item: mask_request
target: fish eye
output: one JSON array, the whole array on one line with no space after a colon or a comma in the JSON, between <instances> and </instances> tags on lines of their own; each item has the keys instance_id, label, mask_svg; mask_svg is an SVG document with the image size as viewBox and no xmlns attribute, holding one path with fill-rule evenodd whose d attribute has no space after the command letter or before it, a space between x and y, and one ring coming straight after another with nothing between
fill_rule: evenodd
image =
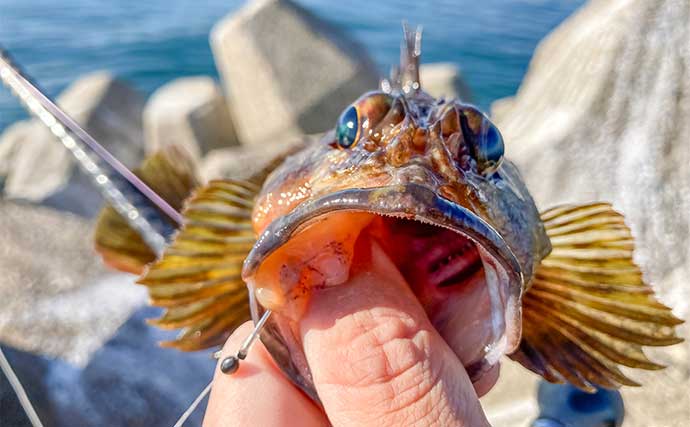
<instances>
[{"instance_id":1,"label":"fish eye","mask_svg":"<svg viewBox=\"0 0 690 427\"><path fill-rule=\"evenodd\" d=\"M463 108L461 112L461 126L464 139L469 143L478 167L479 172L485 175L493 174L499 167L504 155L504 144L502 136L497 128L485 115L474 108Z\"/></svg>"},{"instance_id":2,"label":"fish eye","mask_svg":"<svg viewBox=\"0 0 690 427\"><path fill-rule=\"evenodd\" d=\"M338 146L342 148L351 148L358 142L361 128L360 123L359 111L353 104L343 111L338 120L335 132Z\"/></svg>"},{"instance_id":3,"label":"fish eye","mask_svg":"<svg viewBox=\"0 0 690 427\"><path fill-rule=\"evenodd\" d=\"M356 145L362 137L372 137L376 138L376 129L379 124L396 119L401 114L393 114L397 117L387 117L392 108L394 98L388 94L376 91L366 93L343 111L338 120L335 131L337 146L341 148L351 148Z\"/></svg>"}]
</instances>

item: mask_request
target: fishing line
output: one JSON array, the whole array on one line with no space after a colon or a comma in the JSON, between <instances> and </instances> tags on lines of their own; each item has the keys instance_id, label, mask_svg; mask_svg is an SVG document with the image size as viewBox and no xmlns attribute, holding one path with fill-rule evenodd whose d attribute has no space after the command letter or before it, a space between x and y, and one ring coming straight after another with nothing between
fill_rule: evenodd
<instances>
[{"instance_id":1,"label":"fishing line","mask_svg":"<svg viewBox=\"0 0 690 427\"><path fill-rule=\"evenodd\" d=\"M8 380L17 397L19 402L33 427L44 427L29 399L27 394L18 377L12 368L2 349L0 347L0 368Z\"/></svg>"},{"instance_id":2,"label":"fishing line","mask_svg":"<svg viewBox=\"0 0 690 427\"><path fill-rule=\"evenodd\" d=\"M201 402L209 393L212 387L212 380L197 397L188 408L181 416L174 425L173 427L182 427L183 425L196 409Z\"/></svg>"},{"instance_id":3,"label":"fishing line","mask_svg":"<svg viewBox=\"0 0 690 427\"><path fill-rule=\"evenodd\" d=\"M223 359L220 365L220 368L223 373L231 375L237 371L240 365L240 361L245 359L252 344L259 336L260 333L272 313L272 310L266 310L255 326L250 335L246 337L236 355L227 357Z\"/></svg>"},{"instance_id":4,"label":"fishing line","mask_svg":"<svg viewBox=\"0 0 690 427\"><path fill-rule=\"evenodd\" d=\"M261 331L268 320L272 312L271 310L266 310L255 326L252 332L245 339L241 345L236 355L227 357L221 362L220 367L221 371L226 374L231 374L237 371L240 361L245 359L252 344L258 338ZM196 409L202 400L207 396L210 391L212 386L212 381L206 387L197 397L177 421L173 427L181 427ZM212 354L214 358L220 358L220 351Z\"/></svg>"},{"instance_id":5,"label":"fishing line","mask_svg":"<svg viewBox=\"0 0 690 427\"><path fill-rule=\"evenodd\" d=\"M263 328L265 324L268 320L272 312L271 310L266 310L260 319L255 326L251 334L245 339L237 353L237 357L242 360L246 358L249 349L252 344L258 337L260 332Z\"/></svg>"}]
</instances>

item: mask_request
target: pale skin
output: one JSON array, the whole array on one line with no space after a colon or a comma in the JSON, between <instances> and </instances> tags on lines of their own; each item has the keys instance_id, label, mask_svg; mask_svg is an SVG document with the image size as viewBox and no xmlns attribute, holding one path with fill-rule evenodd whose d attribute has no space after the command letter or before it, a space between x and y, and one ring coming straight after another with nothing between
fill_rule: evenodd
<instances>
[{"instance_id":1,"label":"pale skin","mask_svg":"<svg viewBox=\"0 0 690 427\"><path fill-rule=\"evenodd\" d=\"M322 409L294 386L275 364L265 347L259 341L254 345L247 358L234 375L224 375L217 369L204 421L204 427L265 426L343 427L442 426L482 427L489 426L478 399L494 385L498 377L498 368L494 369L473 385L460 361L430 323L421 306L389 259L379 255L375 246L369 264L353 272L348 284L314 294L301 326L304 350L312 372L315 386L323 405ZM224 347L221 359L234 353L253 327L248 321L231 336Z\"/></svg>"}]
</instances>

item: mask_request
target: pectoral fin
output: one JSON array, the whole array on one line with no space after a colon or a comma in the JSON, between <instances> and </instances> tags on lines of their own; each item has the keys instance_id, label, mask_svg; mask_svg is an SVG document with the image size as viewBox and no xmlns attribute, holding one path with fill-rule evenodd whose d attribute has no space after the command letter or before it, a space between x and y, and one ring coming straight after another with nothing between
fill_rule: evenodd
<instances>
[{"instance_id":1,"label":"pectoral fin","mask_svg":"<svg viewBox=\"0 0 690 427\"><path fill-rule=\"evenodd\" d=\"M265 179L284 159L289 152L278 156L264 168L245 180L216 180L200 187L192 162L186 159L179 150L172 149L157 154L147 160L137 172L141 179L183 215L183 225L158 260L135 231L129 228L114 210L106 208L99 219L96 235L97 247L108 264L118 269L143 274L138 283L147 286L151 305L165 308L163 315L149 323L164 329L183 329L176 340L160 343L166 347L172 347L187 351L194 351L222 344L233 329L250 318L247 288L241 277L243 262L255 242L252 224L252 213L256 197Z\"/></svg>"},{"instance_id":2,"label":"pectoral fin","mask_svg":"<svg viewBox=\"0 0 690 427\"><path fill-rule=\"evenodd\" d=\"M96 249L102 256L105 263L116 269L137 274L141 273L147 264L155 260L156 256L136 231L130 227L124 219L113 208L108 205L101 212L97 221L95 233L95 243ZM199 184L193 161L183 151L176 147L169 146L145 159L142 165L133 172L152 189L175 209L179 211L182 207L185 200ZM175 227L174 222L165 216L162 212L157 212L160 219Z\"/></svg>"},{"instance_id":3,"label":"pectoral fin","mask_svg":"<svg viewBox=\"0 0 690 427\"><path fill-rule=\"evenodd\" d=\"M669 308L656 300L651 287L644 282L641 271L633 259L634 242L629 228L625 225L623 216L604 203L576 206L560 206L543 212L541 216L553 247L551 254L544 259L537 270L531 286L523 297L523 336L519 349L510 357L553 383L567 381L584 390L594 391L594 386L616 388L622 385L640 385L620 372L619 365L651 370L664 368L645 357L642 346L664 346L678 343L683 340L675 335L674 327L683 321L674 316Z\"/></svg>"},{"instance_id":4,"label":"pectoral fin","mask_svg":"<svg viewBox=\"0 0 690 427\"><path fill-rule=\"evenodd\" d=\"M138 282L148 287L151 305L166 308L163 316L149 323L165 329L183 329L176 340L162 343L163 346L189 351L198 350L222 344L233 329L250 317L247 288L241 277L243 261L255 242L251 221L252 208L259 187L251 182L235 180L213 181L196 191L187 204L183 214L186 223L158 262L154 262Z\"/></svg>"}]
</instances>

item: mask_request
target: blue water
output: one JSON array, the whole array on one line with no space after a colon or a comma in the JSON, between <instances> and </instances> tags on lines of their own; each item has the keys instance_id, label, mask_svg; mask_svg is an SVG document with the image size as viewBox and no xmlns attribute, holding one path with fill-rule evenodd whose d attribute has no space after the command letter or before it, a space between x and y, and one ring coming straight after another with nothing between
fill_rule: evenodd
<instances>
[{"instance_id":1,"label":"blue water","mask_svg":"<svg viewBox=\"0 0 690 427\"><path fill-rule=\"evenodd\" d=\"M55 96L79 75L104 68L123 78L147 94L176 77L201 74L217 76L208 41L208 34L214 23L243 4L240 0L209 0L202 2L179 0L120 0L116 1L90 0L0 0L0 42L51 96ZM485 109L496 99L514 94L526 70L534 48L545 35L582 4L585 0L398 0L374 1L297 0L303 5L326 20L344 29L367 48L383 72L398 61L401 20L424 25L423 61L450 61L460 65L473 92L475 102ZM0 130L26 115L6 90L0 87Z\"/></svg>"}]
</instances>

